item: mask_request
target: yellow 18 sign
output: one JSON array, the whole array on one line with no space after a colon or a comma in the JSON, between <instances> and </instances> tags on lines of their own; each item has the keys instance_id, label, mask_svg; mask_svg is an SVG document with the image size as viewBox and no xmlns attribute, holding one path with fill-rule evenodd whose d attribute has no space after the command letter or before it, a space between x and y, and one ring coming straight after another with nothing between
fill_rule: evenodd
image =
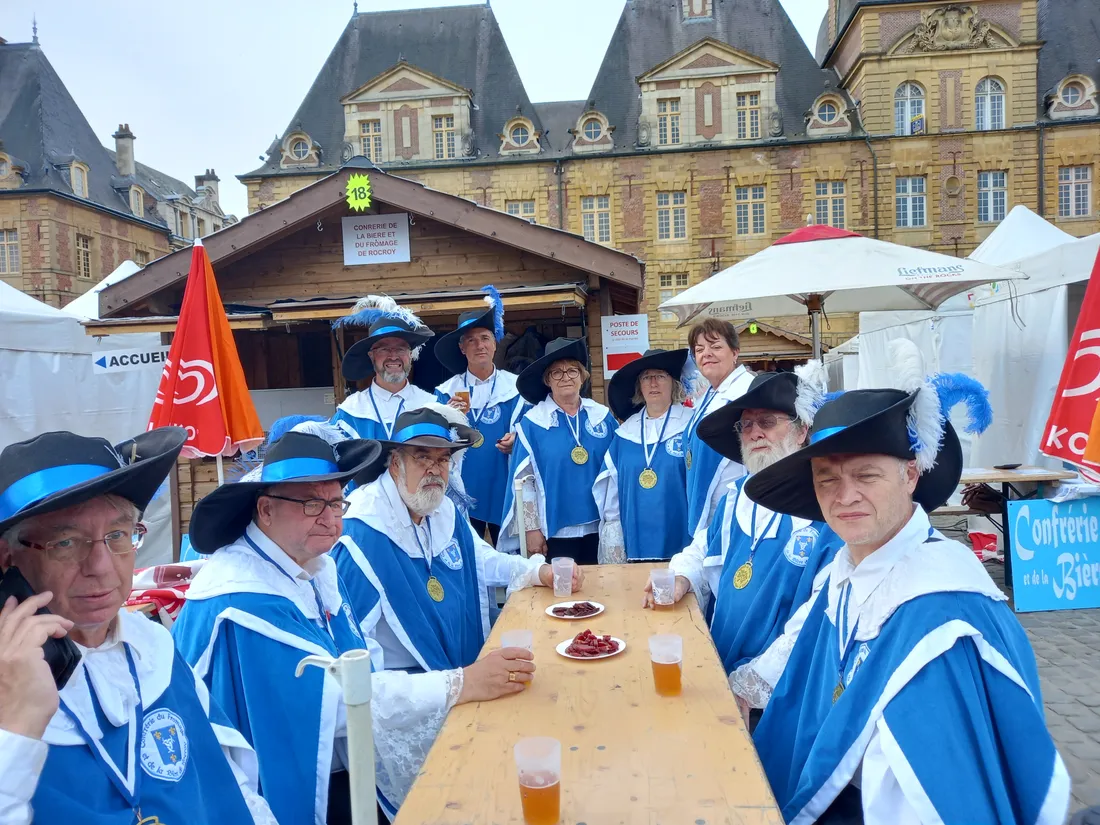
<instances>
[{"instance_id":1,"label":"yellow 18 sign","mask_svg":"<svg viewBox=\"0 0 1100 825\"><path fill-rule=\"evenodd\" d=\"M371 188L369 176L357 173L351 175L347 182L347 203L352 210L363 210L369 208L371 204Z\"/></svg>"}]
</instances>

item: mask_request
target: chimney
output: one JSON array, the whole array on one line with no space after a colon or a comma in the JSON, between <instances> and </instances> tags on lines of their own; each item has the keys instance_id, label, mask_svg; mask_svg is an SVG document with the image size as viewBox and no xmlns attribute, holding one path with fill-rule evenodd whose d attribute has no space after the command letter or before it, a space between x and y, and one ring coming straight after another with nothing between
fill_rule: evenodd
<instances>
[{"instance_id":1,"label":"chimney","mask_svg":"<svg viewBox=\"0 0 1100 825\"><path fill-rule=\"evenodd\" d=\"M127 177L134 175L136 171L134 152L134 143L135 137L131 131L128 124L120 124L117 131L111 136L115 139L116 165L120 176Z\"/></svg>"},{"instance_id":2,"label":"chimney","mask_svg":"<svg viewBox=\"0 0 1100 825\"><path fill-rule=\"evenodd\" d=\"M207 169L204 174L195 176L195 188L197 192L201 191L210 202L218 203L219 199L218 179L214 169Z\"/></svg>"}]
</instances>

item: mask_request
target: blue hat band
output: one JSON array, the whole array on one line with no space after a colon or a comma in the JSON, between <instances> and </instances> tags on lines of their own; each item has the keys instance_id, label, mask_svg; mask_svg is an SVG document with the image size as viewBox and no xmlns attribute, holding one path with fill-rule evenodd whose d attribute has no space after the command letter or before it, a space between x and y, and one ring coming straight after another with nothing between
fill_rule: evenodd
<instances>
[{"instance_id":1,"label":"blue hat band","mask_svg":"<svg viewBox=\"0 0 1100 825\"><path fill-rule=\"evenodd\" d=\"M261 482L276 482L291 481L305 477L336 474L340 472L338 465L323 458L304 457L287 459L264 465L261 474Z\"/></svg>"},{"instance_id":2,"label":"blue hat band","mask_svg":"<svg viewBox=\"0 0 1100 825\"><path fill-rule=\"evenodd\" d=\"M459 323L458 326L459 329L475 324L476 322L480 320L480 316L476 316Z\"/></svg>"},{"instance_id":3,"label":"blue hat band","mask_svg":"<svg viewBox=\"0 0 1100 825\"><path fill-rule=\"evenodd\" d=\"M810 444L814 444L828 437L845 430L848 427L842 426L826 428L811 435Z\"/></svg>"},{"instance_id":4,"label":"blue hat band","mask_svg":"<svg viewBox=\"0 0 1100 825\"><path fill-rule=\"evenodd\" d=\"M409 333L411 330L401 327L391 325L374 330L370 333L370 337L374 337L380 335L390 333Z\"/></svg>"},{"instance_id":5,"label":"blue hat band","mask_svg":"<svg viewBox=\"0 0 1100 825\"><path fill-rule=\"evenodd\" d=\"M28 475L11 484L0 496L0 520L5 520L25 509L54 494L101 476L120 468L86 464L51 467Z\"/></svg>"},{"instance_id":6,"label":"blue hat band","mask_svg":"<svg viewBox=\"0 0 1100 825\"><path fill-rule=\"evenodd\" d=\"M404 443L416 437L423 436L433 436L444 439L449 442L453 440L449 429L439 425L427 423L422 423L406 427L396 433L392 440L399 443Z\"/></svg>"}]
</instances>

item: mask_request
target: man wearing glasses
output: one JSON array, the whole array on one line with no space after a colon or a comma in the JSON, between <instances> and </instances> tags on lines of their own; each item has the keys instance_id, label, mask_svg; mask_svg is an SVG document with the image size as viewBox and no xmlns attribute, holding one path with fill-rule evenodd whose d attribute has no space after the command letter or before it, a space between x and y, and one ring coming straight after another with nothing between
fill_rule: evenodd
<instances>
[{"instance_id":1,"label":"man wearing glasses","mask_svg":"<svg viewBox=\"0 0 1100 825\"><path fill-rule=\"evenodd\" d=\"M707 416L699 426L698 437L720 455L746 467L750 475L731 483L708 527L699 526L691 545L671 559L669 566L676 574L674 598L678 601L689 589L695 592L702 605L715 598L710 632L728 674L765 652L774 639L782 634L787 618L812 595L815 576L832 558L841 542L824 523L773 512L751 500L744 492L746 479L805 445L815 409L824 399L825 377L820 362L813 361L793 373L762 373L755 376L744 395ZM763 706L763 701L754 702L751 692L742 685L738 697L743 709ZM652 606L652 596L647 587L646 604ZM760 712L749 717L754 726Z\"/></svg>"},{"instance_id":2,"label":"man wearing glasses","mask_svg":"<svg viewBox=\"0 0 1100 825\"><path fill-rule=\"evenodd\" d=\"M174 465L186 437L182 428L160 428L113 447L105 440L56 431L5 448L0 455L0 569L4 569L3 591L16 594L0 603L0 819L6 825L36 822L252 822L263 825L276 823L266 803L256 793L255 755L241 734L234 730L158 624L122 608L131 588L136 550L146 533L138 517Z\"/></svg>"}]
</instances>

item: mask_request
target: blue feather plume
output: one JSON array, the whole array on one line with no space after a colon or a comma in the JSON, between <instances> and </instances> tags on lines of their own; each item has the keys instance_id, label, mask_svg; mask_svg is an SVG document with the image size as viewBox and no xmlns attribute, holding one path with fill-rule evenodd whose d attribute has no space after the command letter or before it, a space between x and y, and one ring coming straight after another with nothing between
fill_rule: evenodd
<instances>
[{"instance_id":1,"label":"blue feather plume","mask_svg":"<svg viewBox=\"0 0 1100 825\"><path fill-rule=\"evenodd\" d=\"M387 313L380 309L376 308L368 308L339 318L332 322L332 328L351 327L360 327L369 328L374 322Z\"/></svg>"},{"instance_id":2,"label":"blue feather plume","mask_svg":"<svg viewBox=\"0 0 1100 825\"><path fill-rule=\"evenodd\" d=\"M838 390L826 393L822 406L827 403L836 399L843 395L845 391L843 390Z\"/></svg>"},{"instance_id":3,"label":"blue feather plume","mask_svg":"<svg viewBox=\"0 0 1100 825\"><path fill-rule=\"evenodd\" d=\"M492 307L494 315L494 336L497 341L501 341L504 337L505 333L504 322L504 307L502 299L497 289L491 285L487 285L481 288L486 295L486 302Z\"/></svg>"},{"instance_id":4,"label":"blue feather plume","mask_svg":"<svg viewBox=\"0 0 1100 825\"><path fill-rule=\"evenodd\" d=\"M402 307L391 297L383 295L369 295L356 302L352 309L351 313L336 320L332 324L333 328L350 327L368 327L380 318L400 319L413 328L419 328L423 326L423 322L410 310Z\"/></svg>"},{"instance_id":5,"label":"blue feather plume","mask_svg":"<svg viewBox=\"0 0 1100 825\"><path fill-rule=\"evenodd\" d=\"M965 428L967 432L976 434L984 432L992 422L992 409L989 402L989 391L979 382L973 378L962 373L940 373L931 377L931 382L935 388L939 400L941 413L946 420L949 416L950 410L959 403L965 403L967 407L968 423Z\"/></svg>"},{"instance_id":6,"label":"blue feather plume","mask_svg":"<svg viewBox=\"0 0 1100 825\"><path fill-rule=\"evenodd\" d=\"M274 421L268 433L267 446L272 445L295 426L307 421L316 422L323 422L327 420L325 416L296 414L283 417Z\"/></svg>"}]
</instances>

